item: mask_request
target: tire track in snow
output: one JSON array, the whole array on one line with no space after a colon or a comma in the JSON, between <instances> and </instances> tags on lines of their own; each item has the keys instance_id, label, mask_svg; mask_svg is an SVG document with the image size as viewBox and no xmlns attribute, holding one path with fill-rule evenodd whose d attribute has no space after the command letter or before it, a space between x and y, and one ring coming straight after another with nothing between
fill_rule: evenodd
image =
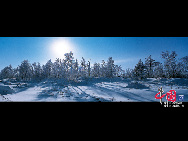
<instances>
[{"instance_id":1,"label":"tire track in snow","mask_svg":"<svg viewBox=\"0 0 188 141\"><path fill-rule=\"evenodd\" d=\"M135 101L154 101L152 100L147 98L140 95L125 91L121 89L115 88L118 86L111 88L113 87L109 87L109 86L105 84L106 85L105 87L100 85L94 85L94 87L101 89L105 91L108 91L109 93L113 92L114 94L115 95L119 97L119 96L122 97L133 100L133 101L137 100ZM129 101L128 99L127 101Z\"/></svg>"},{"instance_id":2,"label":"tire track in snow","mask_svg":"<svg viewBox=\"0 0 188 141\"><path fill-rule=\"evenodd\" d=\"M95 95L97 94L93 93L93 89L92 91L89 86L77 86L76 88L80 90L82 93L83 95L83 93L89 97L90 97L98 101L108 102L111 101L109 98L102 97L102 95L101 94ZM88 88L85 88L86 87Z\"/></svg>"},{"instance_id":3,"label":"tire track in snow","mask_svg":"<svg viewBox=\"0 0 188 141\"><path fill-rule=\"evenodd\" d=\"M96 90L97 89L101 91L102 95L106 95L114 99L116 100L114 101L134 101L138 99L135 99L128 97L130 96L125 96L125 95L116 91L113 91L110 87L110 89L98 86L94 85L93 88L94 89Z\"/></svg>"},{"instance_id":4,"label":"tire track in snow","mask_svg":"<svg viewBox=\"0 0 188 141\"><path fill-rule=\"evenodd\" d=\"M79 86L79 90L80 89L86 93L88 93L90 95L95 97L104 99L106 101L111 101L109 102L114 101L115 96L114 98L114 92L110 91L107 92L99 89L95 87L91 86L87 86L87 89L86 87L85 89L86 86Z\"/></svg>"},{"instance_id":5,"label":"tire track in snow","mask_svg":"<svg viewBox=\"0 0 188 141\"><path fill-rule=\"evenodd\" d=\"M81 95L85 96L86 98L91 97L97 99L95 97L89 94L88 94L79 87L84 87L82 86L78 86L75 88L77 88L81 91Z\"/></svg>"},{"instance_id":6,"label":"tire track in snow","mask_svg":"<svg viewBox=\"0 0 188 141\"><path fill-rule=\"evenodd\" d=\"M71 95L73 99L73 100L80 101L86 101L86 100L89 96L84 94L83 92L79 93L78 90L76 90L74 86L67 86L70 88L68 88L70 93L73 95Z\"/></svg>"}]
</instances>

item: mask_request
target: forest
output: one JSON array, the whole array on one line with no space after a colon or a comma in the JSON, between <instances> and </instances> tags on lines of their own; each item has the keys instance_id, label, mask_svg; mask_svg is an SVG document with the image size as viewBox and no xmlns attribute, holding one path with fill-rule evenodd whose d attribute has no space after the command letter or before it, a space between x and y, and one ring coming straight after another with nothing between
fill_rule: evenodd
<instances>
[{"instance_id":1,"label":"forest","mask_svg":"<svg viewBox=\"0 0 188 141\"><path fill-rule=\"evenodd\" d=\"M61 59L57 58L54 63L50 60L44 65L41 66L39 62L37 63L35 62L31 64L28 60L24 60L17 68L12 68L12 66L10 65L1 70L0 75L0 79L5 79L9 78L10 79L15 78L16 80L23 81L41 81L45 79L61 79L69 81L79 82L79 80L84 79L95 77L105 77L109 78L116 77L123 77L125 73L120 66L114 64L114 60L110 56L107 61L106 63L103 59L101 65L100 63L96 63L95 62L93 66L90 65L90 61L86 61L82 56L82 59L79 64L78 59L74 60L73 53L71 52L65 54L65 59Z\"/></svg>"},{"instance_id":2,"label":"forest","mask_svg":"<svg viewBox=\"0 0 188 141\"><path fill-rule=\"evenodd\" d=\"M117 77L126 78L132 78L138 80L142 80L146 78L188 78L188 55L180 59L177 59L178 54L174 51L171 52L167 51L160 54L164 61L165 62L161 63L154 60L151 55L146 58L144 62L140 59L134 68L132 69L129 68L125 70L122 69L121 65L115 65L114 60L110 56L107 61L102 60L100 64L95 62L91 67L90 61L86 61L82 56L82 60L80 62L73 57L73 52L67 53L64 55L66 59L57 58L53 63L50 58L45 65L41 65L38 61L31 64L28 60L24 60L17 68L13 68L11 64L0 71L0 79L5 79L9 78L10 79L14 78L18 81L41 81L45 79L61 79L66 81L75 82L89 78L113 78Z\"/></svg>"},{"instance_id":3,"label":"forest","mask_svg":"<svg viewBox=\"0 0 188 141\"><path fill-rule=\"evenodd\" d=\"M182 57L181 59L177 59L177 53L174 51L171 52L171 53L168 51L161 53L161 57L162 57L164 61L163 63L155 61L151 56L151 55L147 58L145 58L145 63L140 59L138 63L135 67L134 69L127 69L126 72L126 76L138 79L151 78L188 78L188 56Z\"/></svg>"}]
</instances>

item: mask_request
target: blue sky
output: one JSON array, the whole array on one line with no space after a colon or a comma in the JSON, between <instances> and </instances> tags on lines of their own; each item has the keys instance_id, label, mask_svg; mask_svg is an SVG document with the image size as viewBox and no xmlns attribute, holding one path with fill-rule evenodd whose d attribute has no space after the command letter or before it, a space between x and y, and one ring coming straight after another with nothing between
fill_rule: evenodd
<instances>
[{"instance_id":1,"label":"blue sky","mask_svg":"<svg viewBox=\"0 0 188 141\"><path fill-rule=\"evenodd\" d=\"M158 61L163 62L163 59L161 59L161 52L166 50L170 51L176 51L178 55L177 58L180 58L188 55L188 37L0 37L0 70L11 64L14 68L21 64L24 59L29 59L30 63L37 62L44 64L51 58L53 62L57 57L63 58L65 52L72 50L74 54L75 59L81 60L81 57L85 57L86 61L91 60L92 65L95 62L99 63L103 60L107 60L110 56L115 60L115 64L122 65L123 69L132 68L136 65L139 60L145 61L145 58L151 55L154 60Z\"/></svg>"}]
</instances>

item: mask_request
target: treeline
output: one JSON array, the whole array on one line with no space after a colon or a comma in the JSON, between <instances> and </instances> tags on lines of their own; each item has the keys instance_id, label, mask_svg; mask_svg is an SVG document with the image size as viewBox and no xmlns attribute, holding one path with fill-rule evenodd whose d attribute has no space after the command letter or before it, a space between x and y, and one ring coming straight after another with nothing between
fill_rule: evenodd
<instances>
[{"instance_id":1,"label":"treeline","mask_svg":"<svg viewBox=\"0 0 188 141\"><path fill-rule=\"evenodd\" d=\"M1 70L0 75L0 79L4 79L9 78L9 79L14 78L21 81L30 81L34 80L41 81L45 79L62 79L70 81L77 81L81 79L83 79L95 77L105 77L109 78L116 77L121 77L125 76L125 71L122 70L121 66L115 65L113 60L110 56L107 61L102 60L102 63L94 63L93 67L92 65L91 67L90 61L86 61L82 56L82 59L79 64L77 59L75 60L72 52L65 54L65 59L61 59L57 58L54 63L50 60L44 65L40 66L42 65L39 63L34 62L33 64L30 64L28 60L24 60L17 68L12 68L12 66L10 65Z\"/></svg>"},{"instance_id":2,"label":"treeline","mask_svg":"<svg viewBox=\"0 0 188 141\"><path fill-rule=\"evenodd\" d=\"M164 60L163 63L155 61L151 56L145 58L145 63L140 59L136 65L134 69L128 69L125 71L119 66L114 64L114 60L110 56L106 63L103 59L101 63L94 63L92 67L89 60L87 61L82 57L81 61L75 60L72 52L65 54L65 59L61 59L57 58L54 63L50 60L44 65L35 62L31 65L28 60L24 60L17 68L14 68L10 65L1 70L0 75L0 79L4 79L9 78L9 79L14 78L20 81L41 81L45 79L63 79L69 81L73 81L77 82L82 79L98 77L99 78L110 78L117 77L132 78L141 80L147 78L188 78L188 55L180 59L177 59L177 53L173 50L170 54L167 50L166 52L162 52L161 56Z\"/></svg>"},{"instance_id":3,"label":"treeline","mask_svg":"<svg viewBox=\"0 0 188 141\"><path fill-rule=\"evenodd\" d=\"M126 77L139 79L150 78L188 78L188 56L186 56L180 59L177 59L177 53L174 51L170 52L166 51L167 52L162 52L161 56L164 60L164 62L163 64L154 60L151 56L151 55L147 58L145 58L145 63L140 59L138 63L135 67L134 69L127 69L126 72Z\"/></svg>"}]
</instances>

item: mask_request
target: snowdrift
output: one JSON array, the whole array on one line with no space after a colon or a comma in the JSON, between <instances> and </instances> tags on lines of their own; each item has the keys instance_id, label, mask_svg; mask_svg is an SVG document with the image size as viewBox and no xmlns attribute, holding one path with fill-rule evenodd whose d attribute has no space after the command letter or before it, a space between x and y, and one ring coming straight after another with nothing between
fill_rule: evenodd
<instances>
[{"instance_id":1,"label":"snowdrift","mask_svg":"<svg viewBox=\"0 0 188 141\"><path fill-rule=\"evenodd\" d=\"M3 95L10 94L14 93L14 89L13 91L9 86L0 86L0 94Z\"/></svg>"},{"instance_id":2,"label":"snowdrift","mask_svg":"<svg viewBox=\"0 0 188 141\"><path fill-rule=\"evenodd\" d=\"M128 88L142 89L148 89L150 88L138 82L132 82L127 84L129 85L125 87Z\"/></svg>"}]
</instances>

